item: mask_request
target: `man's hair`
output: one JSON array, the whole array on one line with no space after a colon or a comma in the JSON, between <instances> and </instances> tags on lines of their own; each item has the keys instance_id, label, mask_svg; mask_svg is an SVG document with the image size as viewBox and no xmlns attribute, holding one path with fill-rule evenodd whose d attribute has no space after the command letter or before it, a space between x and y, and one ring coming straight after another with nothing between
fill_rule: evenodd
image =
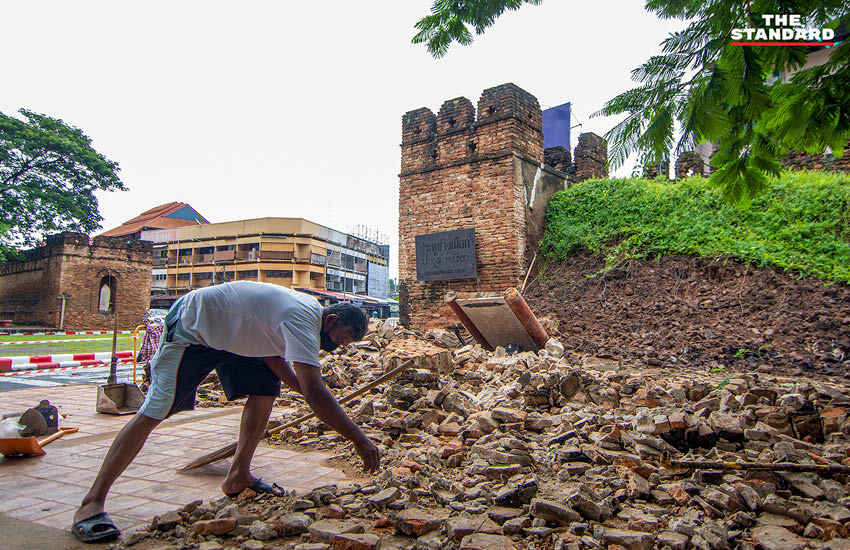
<instances>
[{"instance_id":1,"label":"man's hair","mask_svg":"<svg viewBox=\"0 0 850 550\"><path fill-rule=\"evenodd\" d=\"M341 302L330 305L324 309L324 315L333 314L338 316L337 322L347 329L354 340L361 340L364 336L368 328L367 319L363 311L358 307L348 302Z\"/></svg>"}]
</instances>

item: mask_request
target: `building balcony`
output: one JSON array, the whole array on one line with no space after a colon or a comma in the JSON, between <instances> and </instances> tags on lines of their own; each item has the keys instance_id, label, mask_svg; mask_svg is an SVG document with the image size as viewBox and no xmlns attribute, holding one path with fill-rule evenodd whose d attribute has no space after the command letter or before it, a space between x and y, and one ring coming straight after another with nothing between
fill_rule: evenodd
<instances>
[{"instance_id":1,"label":"building balcony","mask_svg":"<svg viewBox=\"0 0 850 550\"><path fill-rule=\"evenodd\" d=\"M311 253L310 255L294 255L293 261L300 263L308 263L313 264L320 265L324 266L326 262L326 258L327 257Z\"/></svg>"},{"instance_id":2,"label":"building balcony","mask_svg":"<svg viewBox=\"0 0 850 550\"><path fill-rule=\"evenodd\" d=\"M209 253L207 254L196 254L192 256L193 260L192 260L194 264L198 264L213 263L215 254Z\"/></svg>"},{"instance_id":3,"label":"building balcony","mask_svg":"<svg viewBox=\"0 0 850 550\"><path fill-rule=\"evenodd\" d=\"M293 259L294 254L290 251L272 251L260 250L259 255L260 259L267 260L284 260L289 261Z\"/></svg>"},{"instance_id":4,"label":"building balcony","mask_svg":"<svg viewBox=\"0 0 850 550\"><path fill-rule=\"evenodd\" d=\"M219 261L231 261L235 259L236 250L226 250L224 251L216 251L214 254L214 260L218 262Z\"/></svg>"},{"instance_id":5,"label":"building balcony","mask_svg":"<svg viewBox=\"0 0 850 550\"><path fill-rule=\"evenodd\" d=\"M169 261L169 259L165 257L160 257L158 258L154 258L153 260L153 264L151 264L155 267L161 267L167 265Z\"/></svg>"},{"instance_id":6,"label":"building balcony","mask_svg":"<svg viewBox=\"0 0 850 550\"><path fill-rule=\"evenodd\" d=\"M252 250L248 251L240 251L236 253L236 260L245 261L258 261L261 257L259 250Z\"/></svg>"}]
</instances>

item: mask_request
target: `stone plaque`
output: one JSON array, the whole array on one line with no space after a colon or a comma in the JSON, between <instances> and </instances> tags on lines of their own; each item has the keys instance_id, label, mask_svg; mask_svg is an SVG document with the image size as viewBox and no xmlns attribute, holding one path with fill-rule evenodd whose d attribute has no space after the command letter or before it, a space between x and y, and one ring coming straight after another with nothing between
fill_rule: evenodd
<instances>
[{"instance_id":1,"label":"stone plaque","mask_svg":"<svg viewBox=\"0 0 850 550\"><path fill-rule=\"evenodd\" d=\"M470 279L477 277L477 267L475 243L475 228L469 228L415 236L417 277L418 281L428 281Z\"/></svg>"}]
</instances>

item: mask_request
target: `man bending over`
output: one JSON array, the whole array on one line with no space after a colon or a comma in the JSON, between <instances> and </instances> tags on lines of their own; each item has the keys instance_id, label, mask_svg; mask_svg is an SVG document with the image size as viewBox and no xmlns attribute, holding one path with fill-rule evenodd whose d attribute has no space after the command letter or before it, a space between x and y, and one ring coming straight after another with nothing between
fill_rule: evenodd
<instances>
[{"instance_id":1,"label":"man bending over","mask_svg":"<svg viewBox=\"0 0 850 550\"><path fill-rule=\"evenodd\" d=\"M235 496L247 488L280 496L285 493L281 487L254 477L250 470L251 460L265 429L282 381L295 391L301 393L318 418L352 442L368 473L376 471L379 465L378 449L345 413L323 383L318 356L319 348L329 352L353 341L362 339L367 329L367 319L360 309L347 302L324 308L312 297L277 285L240 281L192 291L175 302L165 319L165 333L151 362L152 381L145 402L137 413L116 436L90 489L75 514L72 532L83 542L97 542L118 537L120 532L104 510L108 490L134 459L152 431L161 421L177 412L194 409L196 387L215 369L228 400L248 397L242 413L237 449L229 471L221 486L225 494Z\"/></svg>"}]
</instances>

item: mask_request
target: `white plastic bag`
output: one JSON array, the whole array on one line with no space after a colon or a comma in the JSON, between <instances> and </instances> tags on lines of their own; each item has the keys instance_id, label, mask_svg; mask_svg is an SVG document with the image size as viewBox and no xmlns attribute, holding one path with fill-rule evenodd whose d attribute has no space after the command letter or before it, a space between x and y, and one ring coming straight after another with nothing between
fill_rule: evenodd
<instances>
[{"instance_id":1,"label":"white plastic bag","mask_svg":"<svg viewBox=\"0 0 850 550\"><path fill-rule=\"evenodd\" d=\"M0 421L0 438L10 438L19 437L24 426L17 423L18 418L7 418L7 419Z\"/></svg>"}]
</instances>

